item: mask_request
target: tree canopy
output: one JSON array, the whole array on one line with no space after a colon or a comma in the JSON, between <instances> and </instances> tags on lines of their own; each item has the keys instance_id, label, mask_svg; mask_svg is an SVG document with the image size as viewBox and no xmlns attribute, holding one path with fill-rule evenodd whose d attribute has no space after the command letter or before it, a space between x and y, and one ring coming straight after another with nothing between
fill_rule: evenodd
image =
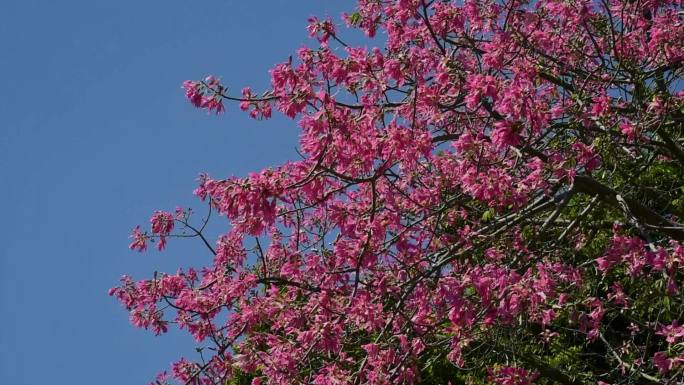
<instances>
[{"instance_id":1,"label":"tree canopy","mask_svg":"<svg viewBox=\"0 0 684 385\"><path fill-rule=\"evenodd\" d=\"M271 88L260 93L244 87L238 94L214 76L183 83L187 97L196 107L220 114L231 101L255 119L270 119L273 109L293 119L300 128L299 159L243 177L201 176L195 195L228 222L219 239L208 239L204 230L210 215L198 219L189 208L154 212L149 229L136 227L130 247L143 252L152 240L161 251L172 238L197 238L210 252L202 268L163 273L138 281L126 276L111 292L130 312L132 323L161 335L171 326L186 330L201 344L200 354L181 359L155 383L210 384L500 384L672 384L684 382L683 268L684 260L684 89L682 81L684 52L684 11L680 0L458 0L360 0L339 20L310 18L308 27L313 43L271 69ZM361 29L372 48L350 45L344 39L344 28Z\"/></svg>"}]
</instances>

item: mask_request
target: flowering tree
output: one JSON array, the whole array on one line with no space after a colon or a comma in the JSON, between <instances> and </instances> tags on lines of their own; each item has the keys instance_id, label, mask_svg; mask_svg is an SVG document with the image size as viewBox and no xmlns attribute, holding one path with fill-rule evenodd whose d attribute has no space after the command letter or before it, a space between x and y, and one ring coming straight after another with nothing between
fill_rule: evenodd
<instances>
[{"instance_id":1,"label":"flowering tree","mask_svg":"<svg viewBox=\"0 0 684 385\"><path fill-rule=\"evenodd\" d=\"M310 18L308 29L316 47L298 49L295 59L276 65L271 72L272 88L259 94L246 87L236 96L215 77L183 83L188 99L197 107L221 113L229 100L257 119L268 119L274 107L301 126L300 159L241 178L202 175L195 195L228 221L225 234L212 241L203 231L209 217L194 220L189 209L153 213L150 230L135 228L130 247L143 252L151 240L161 249L174 237L195 237L212 253L205 266L137 281L126 276L111 292L130 312L132 323L160 334L173 326L189 331L201 345L199 357L175 362L171 375L161 374L155 383L214 384L447 384L674 384L684 380L684 302L681 286L684 274L684 149L684 94L683 89L684 29L682 3L674 0L463 0L359 0L354 12L343 16L341 23ZM338 31L342 24L362 30L379 48L367 49L348 45Z\"/></svg>"}]
</instances>

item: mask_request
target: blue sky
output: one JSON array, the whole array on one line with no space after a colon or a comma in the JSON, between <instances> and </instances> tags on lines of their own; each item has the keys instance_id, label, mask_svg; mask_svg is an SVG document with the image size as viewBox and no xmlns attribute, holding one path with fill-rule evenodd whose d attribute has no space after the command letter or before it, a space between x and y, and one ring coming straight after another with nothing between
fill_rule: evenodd
<instances>
[{"instance_id":1,"label":"blue sky","mask_svg":"<svg viewBox=\"0 0 684 385\"><path fill-rule=\"evenodd\" d=\"M0 97L0 195L2 218L0 222L0 385L147 384L156 374L182 355L192 356L194 344L190 336L176 332L159 338L129 325L127 313L106 292L123 273L139 278L150 277L153 271L175 271L178 267L208 263L209 257L198 243L170 243L168 252L139 254L128 250L128 234L136 224L146 224L153 210L192 205L200 211L202 207L191 194L200 171L219 176L241 175L296 158L297 128L294 122L279 117L265 122L252 121L234 105L229 105L227 114L217 119L191 107L182 96L181 81L215 74L236 91L249 84L257 91L268 85L268 70L307 42L306 20L310 15L335 16L354 7L351 1L304 0L288 1L179 0L113 1L87 0L3 0L0 4L0 75L3 87Z\"/></svg>"}]
</instances>

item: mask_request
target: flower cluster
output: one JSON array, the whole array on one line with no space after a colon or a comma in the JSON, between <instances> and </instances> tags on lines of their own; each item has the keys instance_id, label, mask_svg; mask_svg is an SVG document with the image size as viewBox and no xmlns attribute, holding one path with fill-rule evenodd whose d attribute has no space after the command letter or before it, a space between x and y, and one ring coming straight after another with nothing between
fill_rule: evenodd
<instances>
[{"instance_id":1,"label":"flower cluster","mask_svg":"<svg viewBox=\"0 0 684 385\"><path fill-rule=\"evenodd\" d=\"M222 98L223 89L218 80L212 76L209 76L202 82L188 80L183 83L183 87L187 98L195 107L207 109L210 112L214 111L218 115L225 111Z\"/></svg>"},{"instance_id":2,"label":"flower cluster","mask_svg":"<svg viewBox=\"0 0 684 385\"><path fill-rule=\"evenodd\" d=\"M680 326L684 303L680 290L684 277L684 202L684 144L682 140L684 25L681 3L669 0L645 1L524 0L482 1L359 0L355 11L343 16L343 23L384 44L376 49L346 44L332 19L310 18L308 28L313 44L270 70L271 88L259 94L247 87L232 97L215 77L183 83L187 99L198 108L221 113L224 99L234 101L253 118L266 119L279 112L297 122L301 159L240 177L201 176L195 195L209 206L209 215L193 226L188 211L154 212L149 232L134 228L130 248L143 252L153 240L161 251L170 237L195 238L211 253L198 270L188 269L136 282L126 276L111 292L130 313L133 324L160 334L173 326L188 331L201 345L201 360L182 359L173 365L170 377L184 384L246 383L279 385L302 384L488 383L502 385L542 383L676 383L684 381L684 329ZM228 220L225 231L212 241L205 228L212 212Z\"/></svg>"}]
</instances>

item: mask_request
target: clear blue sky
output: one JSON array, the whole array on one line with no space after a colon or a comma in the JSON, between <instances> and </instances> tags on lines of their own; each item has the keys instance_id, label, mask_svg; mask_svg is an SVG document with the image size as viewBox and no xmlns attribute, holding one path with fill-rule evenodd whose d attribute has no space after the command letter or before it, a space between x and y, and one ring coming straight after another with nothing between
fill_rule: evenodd
<instances>
[{"instance_id":1,"label":"clear blue sky","mask_svg":"<svg viewBox=\"0 0 684 385\"><path fill-rule=\"evenodd\" d=\"M240 175L296 157L297 126L289 120L278 118L265 122L253 122L233 104L219 120L191 107L182 96L181 81L215 73L236 91L248 84L259 90L268 84L268 69L288 56L307 41L306 20L310 15L335 16L353 7L352 1L306 0L277 1L191 0L102 1L98 0L4 0L0 2L0 73L2 88L0 100L0 385L114 385L145 384L181 355L193 356L193 341L185 334L173 333L159 338L129 325L127 312L106 293L125 272L137 278L149 278L154 270L173 271L178 267L208 263L208 257L199 245L170 243L168 252L139 254L127 250L129 230L138 223L145 224L154 209L172 209L178 204L200 206L192 195L198 173L206 171L215 176Z\"/></svg>"}]
</instances>

